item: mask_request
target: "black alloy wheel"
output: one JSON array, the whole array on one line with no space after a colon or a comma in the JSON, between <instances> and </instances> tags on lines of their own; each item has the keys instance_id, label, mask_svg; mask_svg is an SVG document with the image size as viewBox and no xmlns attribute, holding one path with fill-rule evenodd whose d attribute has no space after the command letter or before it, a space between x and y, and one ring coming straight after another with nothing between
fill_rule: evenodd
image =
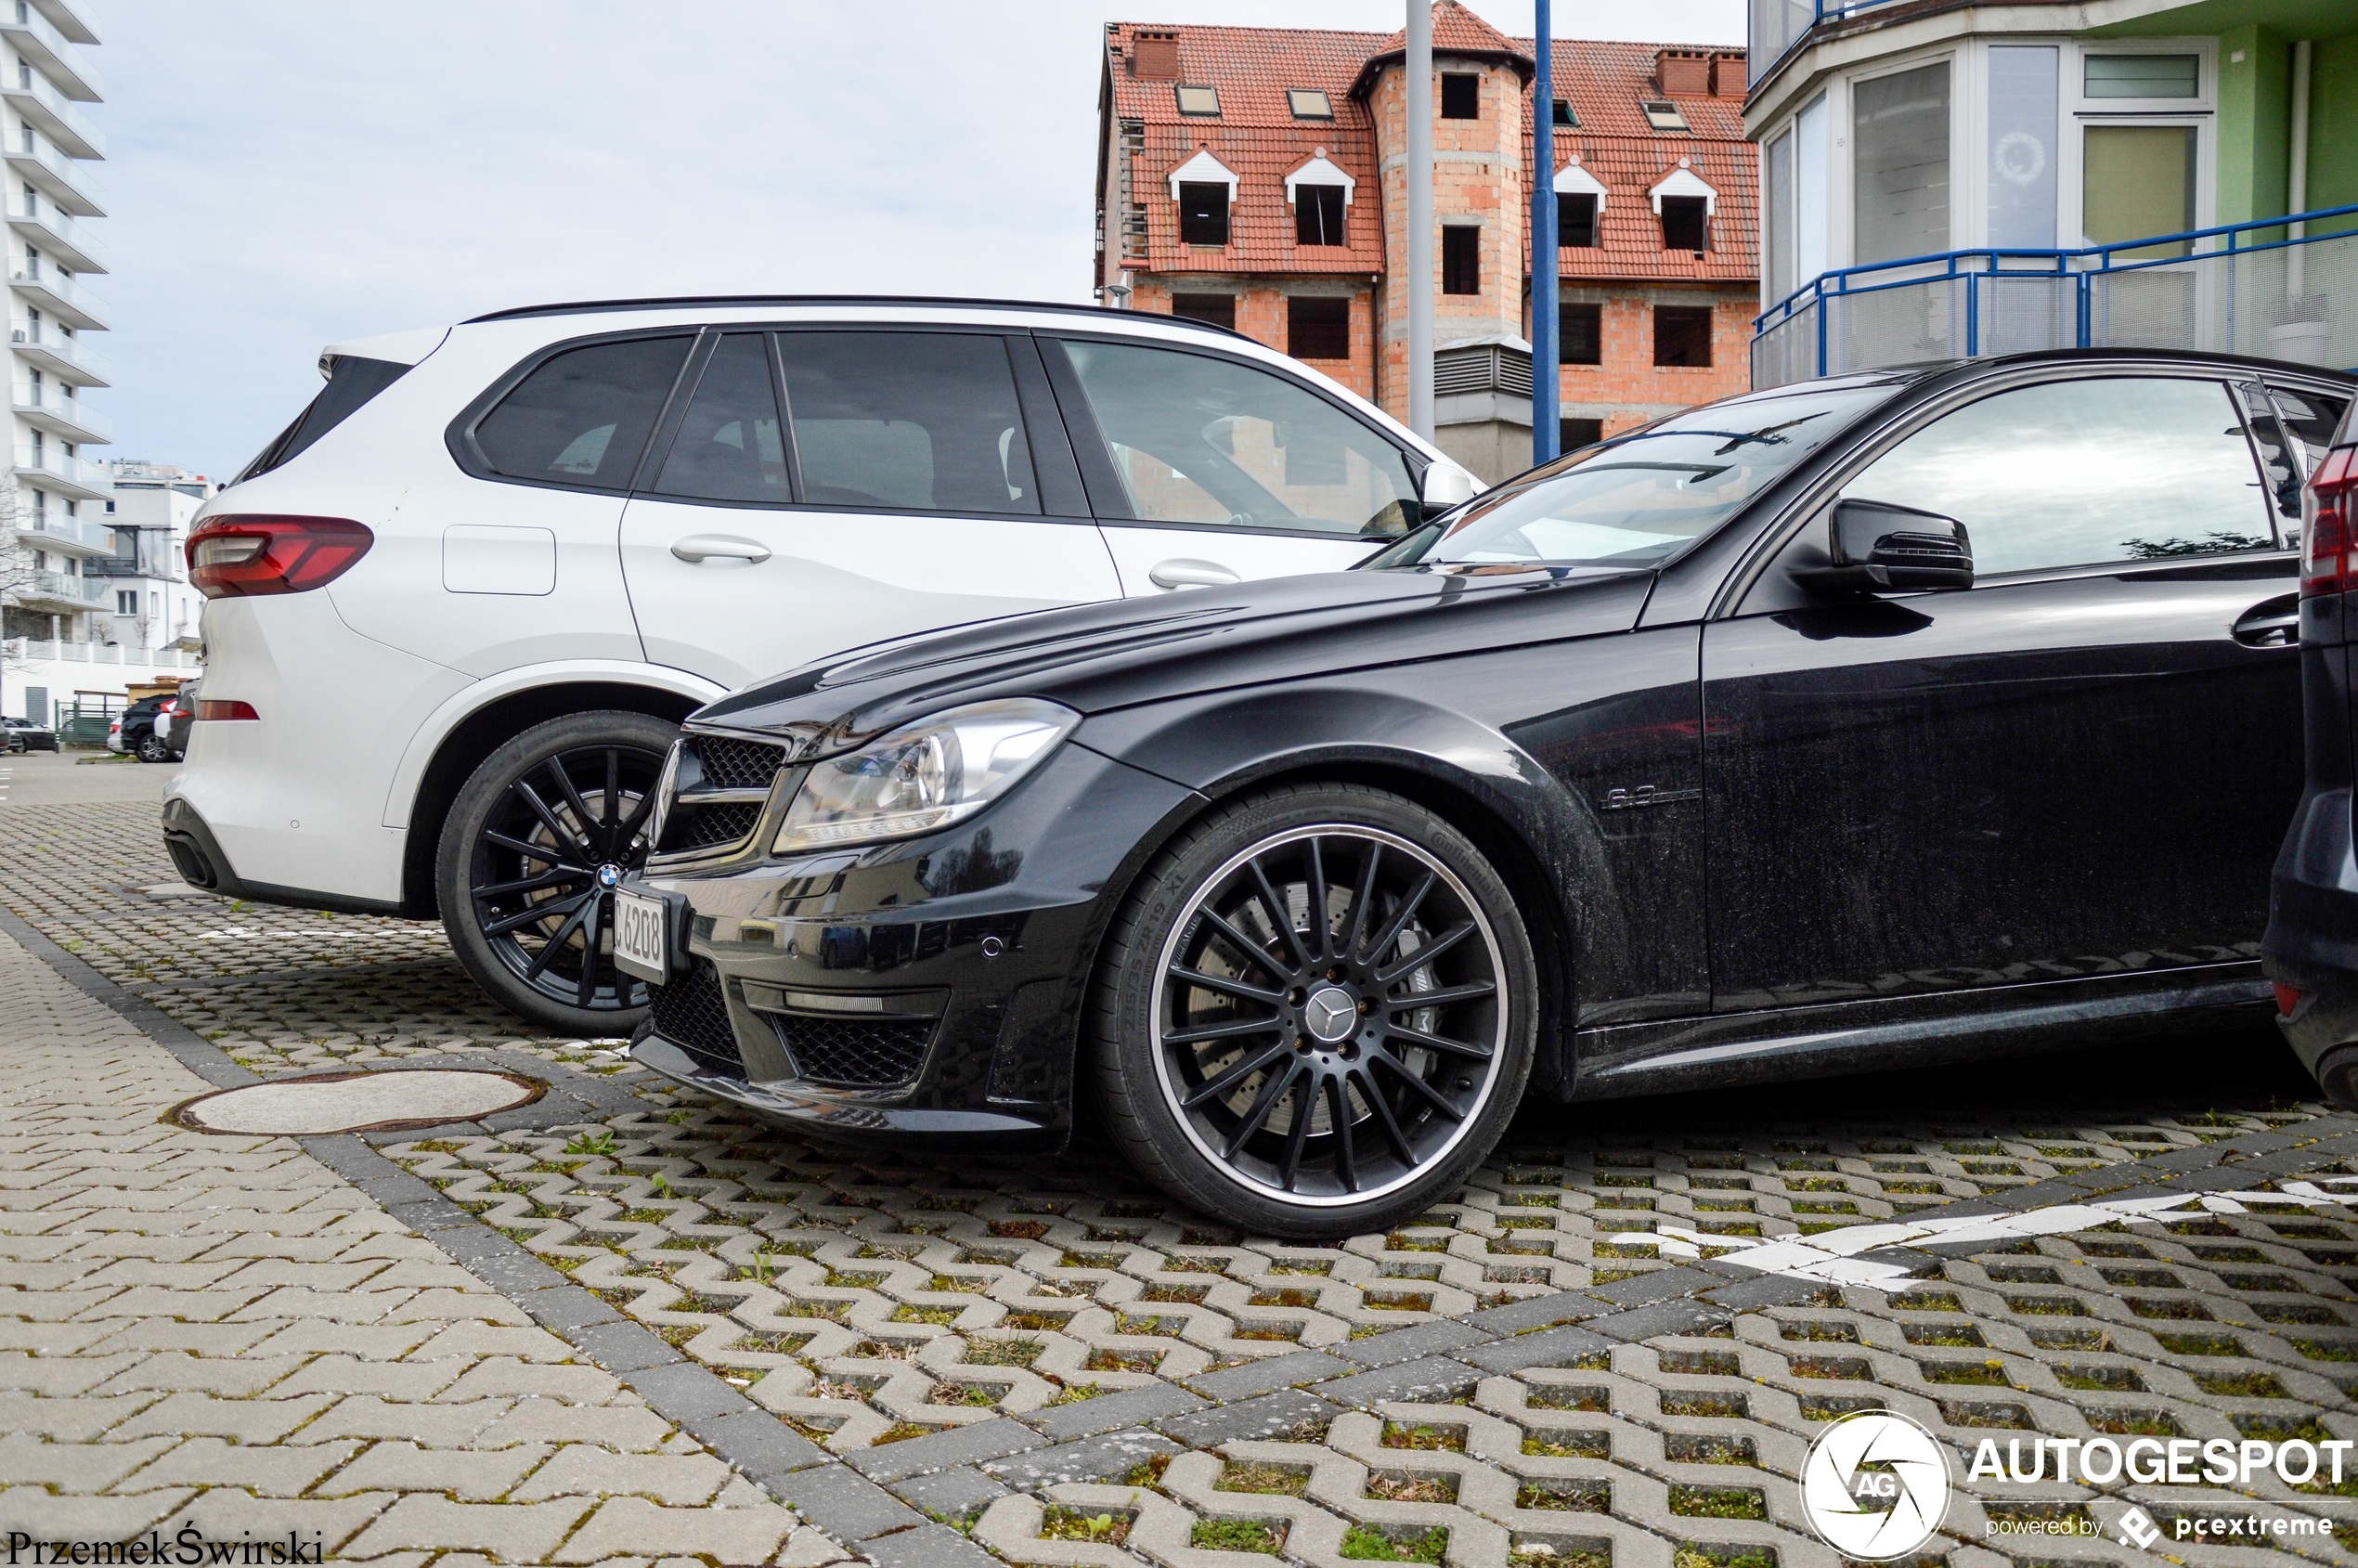
<instances>
[{"instance_id":1,"label":"black alloy wheel","mask_svg":"<svg viewBox=\"0 0 2358 1568\"><path fill-rule=\"evenodd\" d=\"M1233 806L1192 830L1143 878L1108 939L1097 1005L1099 1073L1116 1139L1145 1173L1186 1201L1267 1234L1328 1237L1382 1226L1429 1205L1490 1150L1510 1118L1531 1067L1535 996L1528 941L1507 888L1475 848L1444 820L1410 801L1357 785L1298 785Z\"/></svg>"},{"instance_id":2,"label":"black alloy wheel","mask_svg":"<svg viewBox=\"0 0 2358 1568\"><path fill-rule=\"evenodd\" d=\"M654 792L676 726L640 713L607 711L576 715L539 724L492 753L463 785L444 825L437 862L437 889L445 925L457 956L486 991L509 1009L561 1032L599 1038L628 1033L648 1004L647 987L613 965L612 940L615 888L647 859Z\"/></svg>"}]
</instances>

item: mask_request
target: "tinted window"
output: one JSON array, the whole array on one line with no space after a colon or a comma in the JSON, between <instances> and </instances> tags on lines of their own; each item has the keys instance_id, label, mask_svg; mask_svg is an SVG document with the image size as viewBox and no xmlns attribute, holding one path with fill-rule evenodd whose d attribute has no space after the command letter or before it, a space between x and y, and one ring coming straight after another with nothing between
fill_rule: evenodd
<instances>
[{"instance_id":1,"label":"tinted window","mask_svg":"<svg viewBox=\"0 0 2358 1568\"><path fill-rule=\"evenodd\" d=\"M1691 540L1707 535L1796 463L1842 432L1861 413L1890 396L1887 384L1761 395L1703 406L1571 455L1482 495L1375 561L1372 565L1527 564L1650 567L1668 559Z\"/></svg>"},{"instance_id":2,"label":"tinted window","mask_svg":"<svg viewBox=\"0 0 2358 1568\"><path fill-rule=\"evenodd\" d=\"M999 337L975 334L849 331L783 333L779 336L804 501L827 506L1036 514L1041 509L1006 347Z\"/></svg>"},{"instance_id":3,"label":"tinted window","mask_svg":"<svg viewBox=\"0 0 2358 1568\"><path fill-rule=\"evenodd\" d=\"M478 424L473 436L490 468L510 477L600 488L626 487L667 399L692 340L684 336L592 344L556 355L534 370Z\"/></svg>"},{"instance_id":4,"label":"tinted window","mask_svg":"<svg viewBox=\"0 0 2358 1568\"><path fill-rule=\"evenodd\" d=\"M2309 472L2313 474L2333 445L2334 434L2348 406L2348 400L2323 396L2306 391L2297 392L2277 385L2269 389L2286 429L2305 450Z\"/></svg>"},{"instance_id":5,"label":"tinted window","mask_svg":"<svg viewBox=\"0 0 2358 1568\"><path fill-rule=\"evenodd\" d=\"M2054 382L2002 393L1949 414L1903 441L1848 484L1843 494L1922 508L1957 517L1969 528L1977 575L2272 548L2274 541L2253 460L2228 388L2217 382L2168 378L2100 378Z\"/></svg>"},{"instance_id":6,"label":"tinted window","mask_svg":"<svg viewBox=\"0 0 2358 1568\"><path fill-rule=\"evenodd\" d=\"M1380 536L1402 532L1414 511L1416 494L1403 453L1370 429L1291 381L1225 359L1146 346L1075 342L1065 344L1140 521L1215 524Z\"/></svg>"},{"instance_id":7,"label":"tinted window","mask_svg":"<svg viewBox=\"0 0 2358 1568\"><path fill-rule=\"evenodd\" d=\"M723 337L705 370L654 489L665 495L722 500L787 502L791 498L765 335L739 332Z\"/></svg>"},{"instance_id":8,"label":"tinted window","mask_svg":"<svg viewBox=\"0 0 2358 1568\"><path fill-rule=\"evenodd\" d=\"M336 357L325 385L299 417L238 475L237 483L277 468L305 450L408 371L408 365L347 355Z\"/></svg>"}]
</instances>

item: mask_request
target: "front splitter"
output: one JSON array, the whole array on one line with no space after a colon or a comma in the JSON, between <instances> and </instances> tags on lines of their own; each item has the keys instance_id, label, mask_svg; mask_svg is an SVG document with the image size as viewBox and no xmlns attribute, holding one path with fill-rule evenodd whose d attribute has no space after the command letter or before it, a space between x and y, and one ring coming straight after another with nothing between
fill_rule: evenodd
<instances>
[{"instance_id":1,"label":"front splitter","mask_svg":"<svg viewBox=\"0 0 2358 1568\"><path fill-rule=\"evenodd\" d=\"M886 1107L819 1097L781 1084L758 1082L706 1068L682 1048L652 1033L630 1046L629 1059L668 1081L732 1103L774 1122L829 1136L894 1142L956 1138L973 1147L1015 1147L1030 1149L1062 1146L1066 1133L1032 1120L996 1111L914 1107Z\"/></svg>"}]
</instances>

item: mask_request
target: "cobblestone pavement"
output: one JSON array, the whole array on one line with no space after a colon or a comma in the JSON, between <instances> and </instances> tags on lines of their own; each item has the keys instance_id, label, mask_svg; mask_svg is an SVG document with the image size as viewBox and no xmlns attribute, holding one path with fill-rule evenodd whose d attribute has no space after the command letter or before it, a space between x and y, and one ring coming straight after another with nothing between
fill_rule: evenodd
<instances>
[{"instance_id":1,"label":"cobblestone pavement","mask_svg":"<svg viewBox=\"0 0 2358 1568\"><path fill-rule=\"evenodd\" d=\"M1581 1568L1833 1568L1835 1558L1803 1524L1794 1480L1810 1440L1837 1414L1881 1406L1917 1418L1964 1458L1983 1437L2358 1437L2358 1212L2313 1202L2213 1199L2213 1212L1914 1253L1903 1288L1795 1283L1740 1267L1745 1244L2005 1203L2064 1202L2165 1177L2182 1191L2270 1191L2289 1175L2343 1173L2339 1144L2296 1147L2326 1108L2267 1032L2154 1043L2016 1068L1923 1071L1763 1091L1526 1111L1497 1158L1415 1225L1321 1248L1238 1235L1172 1206L1086 1143L1064 1159L921 1165L817 1147L657 1082L600 1043L539 1039L474 992L431 927L245 907L175 892L144 810L31 807L0 818L0 902L44 935L264 1076L492 1053L537 1057L554 1082L598 1082L609 1108L578 1122L444 1129L376 1141L447 1198L846 1462L797 1471L772 1488L881 1562L916 1539L853 1520L849 1478L867 1477L1014 1563L1250 1563L1262 1551L1298 1561L1574 1562ZM2134 1560L2110 1528L2131 1499L2161 1520L2219 1508L2328 1519L2335 1536L2270 1537L2274 1549L2338 1562L2358 1554L2358 1484L2082 1486L1964 1480L1925 1558L1966 1568ZM124 1136L226 1161L225 1143L155 1128L152 1105ZM24 1276L25 1312L79 1323L49 1276ZM1992 1536L2008 1519L2090 1520L2105 1534ZM2259 1548L2172 1542L2156 1549L2185 1562L2247 1562ZM2279 1152L2208 1174L2192 1167L2248 1147ZM93 1123L54 1140L81 1152L116 1135ZM18 1147L19 1180L47 1180L48 1162Z\"/></svg>"}]
</instances>

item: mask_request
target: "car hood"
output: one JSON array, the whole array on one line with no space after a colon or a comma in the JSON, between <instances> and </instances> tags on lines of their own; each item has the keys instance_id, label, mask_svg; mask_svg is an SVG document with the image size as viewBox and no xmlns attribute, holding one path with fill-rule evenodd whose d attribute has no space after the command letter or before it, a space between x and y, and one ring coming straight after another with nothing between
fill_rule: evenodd
<instances>
[{"instance_id":1,"label":"car hood","mask_svg":"<svg viewBox=\"0 0 2358 1568\"><path fill-rule=\"evenodd\" d=\"M1497 566L1432 571L1352 571L1273 579L1042 611L850 650L732 693L693 715L689 728L762 732L788 742L797 759L831 755L890 729L966 703L1019 696L1054 700L1084 715L1184 695L1630 629L1643 605L1652 573Z\"/></svg>"}]
</instances>

